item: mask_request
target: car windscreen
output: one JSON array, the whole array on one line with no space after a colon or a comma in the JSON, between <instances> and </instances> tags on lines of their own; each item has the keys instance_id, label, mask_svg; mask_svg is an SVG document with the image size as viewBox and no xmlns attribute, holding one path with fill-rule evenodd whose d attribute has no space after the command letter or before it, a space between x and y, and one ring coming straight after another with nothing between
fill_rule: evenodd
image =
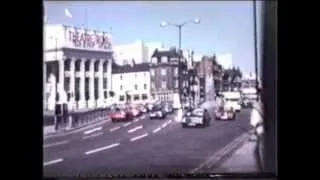
<instances>
[{"instance_id":1,"label":"car windscreen","mask_svg":"<svg viewBox=\"0 0 320 180\"><path fill-rule=\"evenodd\" d=\"M157 105L153 106L152 110L154 111L158 111L161 110L161 106L160 105Z\"/></svg>"},{"instance_id":2,"label":"car windscreen","mask_svg":"<svg viewBox=\"0 0 320 180\"><path fill-rule=\"evenodd\" d=\"M225 98L226 101L237 102L240 100L237 98Z\"/></svg>"}]
</instances>

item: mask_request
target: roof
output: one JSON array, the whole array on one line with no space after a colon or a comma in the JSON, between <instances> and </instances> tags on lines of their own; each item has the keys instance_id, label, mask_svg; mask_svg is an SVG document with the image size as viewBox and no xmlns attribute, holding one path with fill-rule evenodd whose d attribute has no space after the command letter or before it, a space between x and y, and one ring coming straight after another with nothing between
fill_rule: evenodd
<instances>
[{"instance_id":1,"label":"roof","mask_svg":"<svg viewBox=\"0 0 320 180\"><path fill-rule=\"evenodd\" d=\"M123 65L121 66L115 63L113 63L112 66L112 73L115 74L121 73L125 73L140 72L149 71L150 67L149 69L149 63L142 63L131 65Z\"/></svg>"},{"instance_id":2,"label":"roof","mask_svg":"<svg viewBox=\"0 0 320 180\"><path fill-rule=\"evenodd\" d=\"M165 57L163 56L170 57L179 57L179 53L181 56L181 53L180 53L173 48L173 49L168 50L164 50L163 52L163 50L159 50L157 49L153 52L152 57Z\"/></svg>"}]
</instances>

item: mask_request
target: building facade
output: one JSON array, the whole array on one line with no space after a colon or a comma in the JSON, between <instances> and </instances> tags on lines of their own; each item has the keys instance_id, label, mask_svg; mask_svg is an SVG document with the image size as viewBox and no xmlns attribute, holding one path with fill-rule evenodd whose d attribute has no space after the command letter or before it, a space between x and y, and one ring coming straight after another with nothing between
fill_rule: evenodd
<instances>
[{"instance_id":1,"label":"building facade","mask_svg":"<svg viewBox=\"0 0 320 180\"><path fill-rule=\"evenodd\" d=\"M155 100L173 102L175 107L178 108L182 105L180 101L182 99L181 95L183 91L183 87L187 85L187 73L185 70L185 74L181 74L183 69L187 69L187 65L186 60L182 55L182 51L178 51L178 50L174 48L169 49L162 49L160 50L156 49L153 54L151 60L150 66L151 86L151 93ZM179 64L179 58L180 62L184 62Z\"/></svg>"},{"instance_id":2,"label":"building facade","mask_svg":"<svg viewBox=\"0 0 320 180\"><path fill-rule=\"evenodd\" d=\"M112 73L112 89L115 94L112 102L122 104L127 103L132 103L136 104L143 103L143 104L148 102L152 99L150 93L150 80L149 63L142 63L138 64L130 63L131 64L121 65L113 64Z\"/></svg>"},{"instance_id":3,"label":"building facade","mask_svg":"<svg viewBox=\"0 0 320 180\"><path fill-rule=\"evenodd\" d=\"M70 110L84 109L102 107L106 105L108 100L108 93L111 89L111 65L113 56L111 35L106 32L100 32L93 30L63 25L45 25L44 30L44 37L45 41L44 52L44 91L45 89L44 106L44 110L54 110L55 104L60 103L67 103Z\"/></svg>"},{"instance_id":4,"label":"building facade","mask_svg":"<svg viewBox=\"0 0 320 180\"><path fill-rule=\"evenodd\" d=\"M204 56L201 61L196 63L195 67L197 71L198 77L200 78L201 90L201 98L203 98L205 100L212 100L212 97L213 99L215 93L214 86L214 79L213 74L214 64L212 60L208 57Z\"/></svg>"},{"instance_id":5,"label":"building facade","mask_svg":"<svg viewBox=\"0 0 320 180\"><path fill-rule=\"evenodd\" d=\"M145 43L145 42L141 40L138 40L133 43L124 45L118 45L113 48L114 52L114 57L115 63L119 64L120 65L124 65L130 62L134 59L135 60L137 64L142 63L148 62L149 56L149 52L148 48Z\"/></svg>"}]
</instances>

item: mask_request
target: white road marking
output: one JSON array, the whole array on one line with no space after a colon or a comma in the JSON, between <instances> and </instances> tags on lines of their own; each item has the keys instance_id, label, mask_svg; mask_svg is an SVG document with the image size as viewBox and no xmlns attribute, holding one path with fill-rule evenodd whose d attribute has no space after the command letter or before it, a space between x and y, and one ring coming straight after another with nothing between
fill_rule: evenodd
<instances>
[{"instance_id":1,"label":"white road marking","mask_svg":"<svg viewBox=\"0 0 320 180\"><path fill-rule=\"evenodd\" d=\"M148 136L148 133L146 133L144 134L130 139L131 143L132 142L145 137Z\"/></svg>"},{"instance_id":2,"label":"white road marking","mask_svg":"<svg viewBox=\"0 0 320 180\"><path fill-rule=\"evenodd\" d=\"M172 123L172 120L170 120L167 122L168 124Z\"/></svg>"},{"instance_id":3,"label":"white road marking","mask_svg":"<svg viewBox=\"0 0 320 180\"><path fill-rule=\"evenodd\" d=\"M163 124L162 127L163 128L164 128L169 124L167 122Z\"/></svg>"},{"instance_id":4,"label":"white road marking","mask_svg":"<svg viewBox=\"0 0 320 180\"><path fill-rule=\"evenodd\" d=\"M156 133L161 130L161 127L158 128L154 130L153 129L153 133Z\"/></svg>"},{"instance_id":5,"label":"white road marking","mask_svg":"<svg viewBox=\"0 0 320 180\"><path fill-rule=\"evenodd\" d=\"M137 122L141 119L137 118L139 119L136 119L132 122Z\"/></svg>"},{"instance_id":6,"label":"white road marking","mask_svg":"<svg viewBox=\"0 0 320 180\"><path fill-rule=\"evenodd\" d=\"M120 145L120 143L116 143L114 144L113 144L99 148L85 152L84 154L87 155L102 151L108 149L115 147Z\"/></svg>"},{"instance_id":7,"label":"white road marking","mask_svg":"<svg viewBox=\"0 0 320 180\"><path fill-rule=\"evenodd\" d=\"M116 130L120 129L120 126L117 126L117 127L110 129L110 132L116 131Z\"/></svg>"},{"instance_id":8,"label":"white road marking","mask_svg":"<svg viewBox=\"0 0 320 180\"><path fill-rule=\"evenodd\" d=\"M102 129L102 126L95 128L84 132L84 134L88 134L92 133L96 131L98 131Z\"/></svg>"},{"instance_id":9,"label":"white road marking","mask_svg":"<svg viewBox=\"0 0 320 180\"><path fill-rule=\"evenodd\" d=\"M108 122L112 120L110 119L109 119L104 122Z\"/></svg>"},{"instance_id":10,"label":"white road marking","mask_svg":"<svg viewBox=\"0 0 320 180\"><path fill-rule=\"evenodd\" d=\"M135 131L143 128L143 126L141 125L139 126L138 126L129 130L128 129L128 133L130 133L135 132Z\"/></svg>"},{"instance_id":11,"label":"white road marking","mask_svg":"<svg viewBox=\"0 0 320 180\"><path fill-rule=\"evenodd\" d=\"M123 127L129 126L131 123L132 122L129 122L125 124L124 123Z\"/></svg>"},{"instance_id":12,"label":"white road marking","mask_svg":"<svg viewBox=\"0 0 320 180\"><path fill-rule=\"evenodd\" d=\"M43 147L46 148L59 145L66 144L70 142L66 140L64 141L56 142L44 145Z\"/></svg>"},{"instance_id":13,"label":"white road marking","mask_svg":"<svg viewBox=\"0 0 320 180\"><path fill-rule=\"evenodd\" d=\"M59 159L53 160L48 162L44 162L43 166L46 166L52 164L58 163L63 161L63 159L61 158Z\"/></svg>"},{"instance_id":14,"label":"white road marking","mask_svg":"<svg viewBox=\"0 0 320 180\"><path fill-rule=\"evenodd\" d=\"M105 134L102 132L98 132L100 133L94 134L87 136L82 137L82 139L86 139L98 136Z\"/></svg>"}]
</instances>

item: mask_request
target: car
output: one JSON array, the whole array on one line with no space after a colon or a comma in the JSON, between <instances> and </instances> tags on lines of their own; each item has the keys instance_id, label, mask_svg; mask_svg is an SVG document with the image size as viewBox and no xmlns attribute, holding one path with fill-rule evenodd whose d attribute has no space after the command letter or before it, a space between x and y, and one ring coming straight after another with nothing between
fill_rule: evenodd
<instances>
[{"instance_id":1,"label":"car","mask_svg":"<svg viewBox=\"0 0 320 180\"><path fill-rule=\"evenodd\" d=\"M218 120L235 120L236 118L236 113L234 109L231 107L225 106L223 107L218 107L216 111L215 112L215 119Z\"/></svg>"},{"instance_id":2,"label":"car","mask_svg":"<svg viewBox=\"0 0 320 180\"><path fill-rule=\"evenodd\" d=\"M203 108L194 108L196 109L191 109L187 110L187 111L182 120L182 127L197 126L205 127L209 126L211 122L211 118L210 114L207 109Z\"/></svg>"},{"instance_id":3,"label":"car","mask_svg":"<svg viewBox=\"0 0 320 180\"><path fill-rule=\"evenodd\" d=\"M223 92L224 102L225 100L225 106L229 106L227 107L232 108L237 112L240 112L241 108L241 96L240 92L234 92L226 91L228 92Z\"/></svg>"},{"instance_id":4,"label":"car","mask_svg":"<svg viewBox=\"0 0 320 180\"><path fill-rule=\"evenodd\" d=\"M112 122L127 121L132 121L134 117L131 111L127 108L122 109L118 108L116 108L114 112L111 113L111 118Z\"/></svg>"},{"instance_id":5,"label":"car","mask_svg":"<svg viewBox=\"0 0 320 180\"><path fill-rule=\"evenodd\" d=\"M164 109L167 114L172 113L174 112L173 105L170 103L166 102L162 104L164 108Z\"/></svg>"},{"instance_id":6,"label":"car","mask_svg":"<svg viewBox=\"0 0 320 180\"><path fill-rule=\"evenodd\" d=\"M159 118L163 119L166 118L167 113L165 112L167 111L165 111L163 106L159 104L156 104L156 106L155 104L149 113L149 115L150 119L154 119Z\"/></svg>"}]
</instances>

